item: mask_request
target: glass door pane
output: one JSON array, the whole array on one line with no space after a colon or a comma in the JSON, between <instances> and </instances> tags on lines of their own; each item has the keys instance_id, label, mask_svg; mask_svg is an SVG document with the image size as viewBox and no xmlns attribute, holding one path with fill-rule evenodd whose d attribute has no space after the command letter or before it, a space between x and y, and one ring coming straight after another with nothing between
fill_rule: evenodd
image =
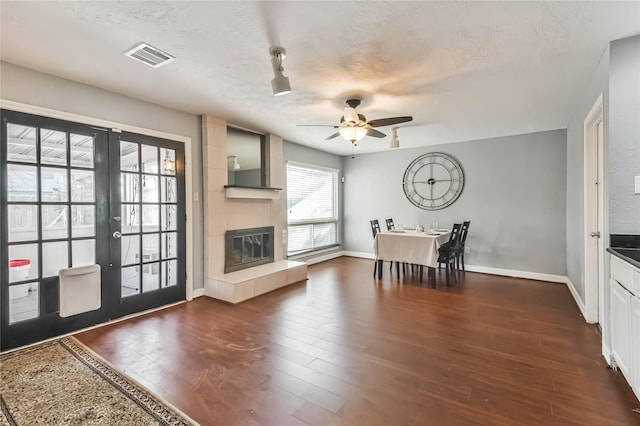
<instances>
[{"instance_id":1,"label":"glass door pane","mask_svg":"<svg viewBox=\"0 0 640 426\"><path fill-rule=\"evenodd\" d=\"M118 147L117 156L111 156L116 165L112 165L112 184L117 190L112 189L112 213L120 219L113 223L112 231L118 235L113 241L112 256L119 264L120 313L125 314L134 306L151 306L184 298L184 264L185 223L178 220L180 216L184 218L184 171L176 167L184 158L184 151L181 145L174 142L132 134L124 133L111 145Z\"/></svg>"}]
</instances>

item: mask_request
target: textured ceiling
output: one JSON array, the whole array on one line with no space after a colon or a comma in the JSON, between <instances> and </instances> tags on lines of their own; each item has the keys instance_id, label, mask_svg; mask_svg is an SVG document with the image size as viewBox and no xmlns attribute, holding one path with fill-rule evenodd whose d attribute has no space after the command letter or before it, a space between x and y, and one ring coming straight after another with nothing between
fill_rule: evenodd
<instances>
[{"instance_id":1,"label":"textured ceiling","mask_svg":"<svg viewBox=\"0 0 640 426\"><path fill-rule=\"evenodd\" d=\"M371 119L412 114L415 120L398 130L401 148L565 128L572 112L609 41L640 33L640 2L319 2L142 2L120 1L98 2L0 2L1 23L1 58L5 61L196 114L208 113L228 119L230 123L261 132L272 132L292 141L339 154L351 154L351 144L339 138L323 141L334 129L295 126L299 124L338 124L344 101L350 95L360 95L364 100L358 111ZM175 56L177 61L156 70L121 55L142 40ZM284 67L294 92L274 98L270 85L272 76L268 47L281 44L287 51ZM384 126L385 139L366 138L359 142L356 153L389 149L391 129Z\"/></svg>"}]
</instances>

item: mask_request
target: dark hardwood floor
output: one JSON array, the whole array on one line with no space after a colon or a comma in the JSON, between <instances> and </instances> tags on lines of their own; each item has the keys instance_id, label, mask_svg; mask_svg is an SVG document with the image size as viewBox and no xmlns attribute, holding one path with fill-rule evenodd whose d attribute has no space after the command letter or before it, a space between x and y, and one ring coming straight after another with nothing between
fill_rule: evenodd
<instances>
[{"instance_id":1,"label":"dark hardwood floor","mask_svg":"<svg viewBox=\"0 0 640 426\"><path fill-rule=\"evenodd\" d=\"M203 425L631 425L640 424L639 404L620 373L607 369L601 353L598 327L586 324L565 285L471 273L446 289L443 273L435 290L410 275L400 281L390 276L386 262L382 281L373 279L373 261L344 257L309 267L309 280L234 306L205 297L143 316L80 333L76 337L118 367Z\"/></svg>"}]
</instances>

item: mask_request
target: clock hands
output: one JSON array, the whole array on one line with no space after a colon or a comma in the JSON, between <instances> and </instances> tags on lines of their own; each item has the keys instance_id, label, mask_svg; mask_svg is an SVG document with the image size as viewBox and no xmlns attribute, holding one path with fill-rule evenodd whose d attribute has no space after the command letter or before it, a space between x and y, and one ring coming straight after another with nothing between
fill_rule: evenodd
<instances>
[{"instance_id":1,"label":"clock hands","mask_svg":"<svg viewBox=\"0 0 640 426\"><path fill-rule=\"evenodd\" d=\"M431 179L420 181L412 181L412 183L419 183L433 185L434 183L441 182L450 182L453 180L451 179L441 179L435 180L437 179L429 178Z\"/></svg>"}]
</instances>

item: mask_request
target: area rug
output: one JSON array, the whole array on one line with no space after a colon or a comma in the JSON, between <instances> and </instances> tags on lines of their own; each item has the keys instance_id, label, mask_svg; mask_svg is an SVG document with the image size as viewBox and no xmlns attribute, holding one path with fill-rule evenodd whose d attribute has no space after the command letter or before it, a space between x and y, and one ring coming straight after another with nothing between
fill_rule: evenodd
<instances>
[{"instance_id":1,"label":"area rug","mask_svg":"<svg viewBox=\"0 0 640 426\"><path fill-rule=\"evenodd\" d=\"M135 382L116 370L73 337L67 337L0 355L0 426L51 425L116 425L120 426L137 425L197 425L194 421L167 404Z\"/></svg>"}]
</instances>

